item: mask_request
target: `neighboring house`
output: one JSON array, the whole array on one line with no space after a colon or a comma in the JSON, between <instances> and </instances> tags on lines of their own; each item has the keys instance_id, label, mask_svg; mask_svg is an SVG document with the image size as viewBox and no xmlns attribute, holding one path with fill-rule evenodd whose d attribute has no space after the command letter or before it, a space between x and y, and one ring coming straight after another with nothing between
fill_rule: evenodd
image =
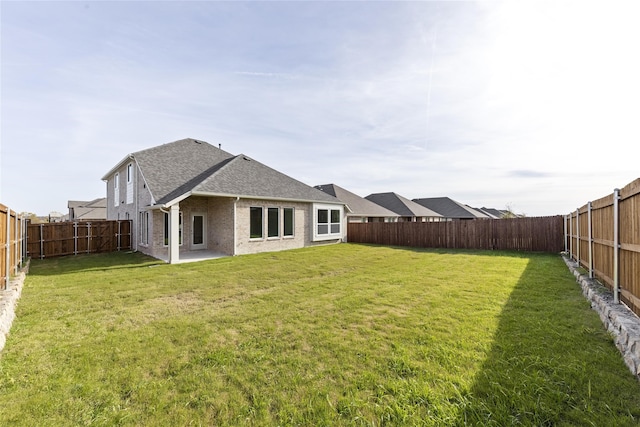
<instances>
[{"instance_id":1,"label":"neighboring house","mask_svg":"<svg viewBox=\"0 0 640 427\"><path fill-rule=\"evenodd\" d=\"M132 219L133 247L142 252L173 263L178 262L181 256L193 251L205 251L222 255L236 255L298 248L323 243L343 241L346 237L345 214L344 205L334 197L294 179L242 154L233 155L203 141L184 139L127 155L102 178L107 184L107 219Z\"/></svg>"},{"instance_id":2,"label":"neighboring house","mask_svg":"<svg viewBox=\"0 0 640 427\"><path fill-rule=\"evenodd\" d=\"M429 209L438 213L448 219L488 219L491 217L483 213L468 206L451 199L448 197L436 197L434 198L427 198L413 199L413 201Z\"/></svg>"},{"instance_id":3,"label":"neighboring house","mask_svg":"<svg viewBox=\"0 0 640 427\"><path fill-rule=\"evenodd\" d=\"M68 201L68 221L80 221L103 220L107 219L107 198L99 198L91 201Z\"/></svg>"},{"instance_id":4,"label":"neighboring house","mask_svg":"<svg viewBox=\"0 0 640 427\"><path fill-rule=\"evenodd\" d=\"M51 223L58 223L63 222L67 219L65 215L61 213L56 211L53 211L49 213L48 218L48 222Z\"/></svg>"},{"instance_id":5,"label":"neighboring house","mask_svg":"<svg viewBox=\"0 0 640 427\"><path fill-rule=\"evenodd\" d=\"M335 197L346 205L347 209L346 215L349 222L396 222L400 218L398 214L387 209L373 202L348 191L334 184L317 185L315 188L319 189L330 195Z\"/></svg>"},{"instance_id":6,"label":"neighboring house","mask_svg":"<svg viewBox=\"0 0 640 427\"><path fill-rule=\"evenodd\" d=\"M383 207L399 215L399 221L422 222L426 222L439 221L443 220L443 216L432 210L418 204L393 192L381 193L370 194L364 198Z\"/></svg>"}]
</instances>

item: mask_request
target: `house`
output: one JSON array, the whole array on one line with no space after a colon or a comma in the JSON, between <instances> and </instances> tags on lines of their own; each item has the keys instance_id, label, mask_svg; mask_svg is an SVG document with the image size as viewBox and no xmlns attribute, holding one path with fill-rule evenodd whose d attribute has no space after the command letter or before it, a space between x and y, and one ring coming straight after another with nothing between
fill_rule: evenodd
<instances>
[{"instance_id":1,"label":"house","mask_svg":"<svg viewBox=\"0 0 640 427\"><path fill-rule=\"evenodd\" d=\"M345 213L344 204L334 197L283 174L243 154L233 155L203 141L188 138L158 146L127 155L101 178L107 183L107 219L132 219L132 247L151 256L173 263L196 252L223 255L237 255L297 248L325 243L342 241L346 238Z\"/></svg>"},{"instance_id":2,"label":"house","mask_svg":"<svg viewBox=\"0 0 640 427\"><path fill-rule=\"evenodd\" d=\"M103 220L107 218L107 198L98 198L91 201L76 201L68 200L68 221L80 221Z\"/></svg>"},{"instance_id":3,"label":"house","mask_svg":"<svg viewBox=\"0 0 640 427\"><path fill-rule=\"evenodd\" d=\"M399 215L399 221L410 222L430 222L443 220L442 215L393 192L376 193L366 196L365 199L375 203Z\"/></svg>"},{"instance_id":4,"label":"house","mask_svg":"<svg viewBox=\"0 0 640 427\"><path fill-rule=\"evenodd\" d=\"M398 214L387 209L371 201L361 197L345 189L334 184L316 185L315 188L319 189L335 197L346 205L347 210L346 214L348 222L395 222L400 218Z\"/></svg>"},{"instance_id":5,"label":"house","mask_svg":"<svg viewBox=\"0 0 640 427\"><path fill-rule=\"evenodd\" d=\"M437 197L433 198L427 198L413 199L413 201L424 207L436 212L448 219L489 219L489 216L468 206L451 199L448 197Z\"/></svg>"}]
</instances>

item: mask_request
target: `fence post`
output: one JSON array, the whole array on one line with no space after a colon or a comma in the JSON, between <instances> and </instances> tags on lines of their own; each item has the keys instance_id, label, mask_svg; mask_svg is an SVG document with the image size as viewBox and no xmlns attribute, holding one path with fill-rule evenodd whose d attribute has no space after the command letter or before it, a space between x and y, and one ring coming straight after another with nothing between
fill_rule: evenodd
<instances>
[{"instance_id":1,"label":"fence post","mask_svg":"<svg viewBox=\"0 0 640 427\"><path fill-rule=\"evenodd\" d=\"M580 225L579 218L580 212L578 208L576 211L576 250L578 266L580 266L581 262L580 245Z\"/></svg>"},{"instance_id":2,"label":"fence post","mask_svg":"<svg viewBox=\"0 0 640 427\"><path fill-rule=\"evenodd\" d=\"M44 240L43 231L43 223L41 223L39 229L40 227L40 259L44 259L44 255L43 244Z\"/></svg>"},{"instance_id":3,"label":"fence post","mask_svg":"<svg viewBox=\"0 0 640 427\"><path fill-rule=\"evenodd\" d=\"M121 236L121 223L118 219L117 226L118 224L117 241L117 251L120 251L120 246L121 240L120 242Z\"/></svg>"},{"instance_id":4,"label":"fence post","mask_svg":"<svg viewBox=\"0 0 640 427\"><path fill-rule=\"evenodd\" d=\"M87 223L87 253L90 253L91 237L91 222Z\"/></svg>"},{"instance_id":5,"label":"fence post","mask_svg":"<svg viewBox=\"0 0 640 427\"><path fill-rule=\"evenodd\" d=\"M619 252L620 248L619 239L619 210L620 190L616 188L614 191L614 234L613 273L613 282L614 303L619 303Z\"/></svg>"},{"instance_id":6,"label":"fence post","mask_svg":"<svg viewBox=\"0 0 640 427\"><path fill-rule=\"evenodd\" d=\"M563 224L564 244L564 251L565 253L568 252L568 234L567 215L564 215L563 220L564 218Z\"/></svg>"},{"instance_id":7,"label":"fence post","mask_svg":"<svg viewBox=\"0 0 640 427\"><path fill-rule=\"evenodd\" d=\"M588 203L588 246L589 268L589 278L594 278L593 263L593 253L592 218L592 203L590 200Z\"/></svg>"},{"instance_id":8,"label":"fence post","mask_svg":"<svg viewBox=\"0 0 640 427\"><path fill-rule=\"evenodd\" d=\"M567 216L569 216L569 254L570 258L573 258L573 230L572 217L572 213L571 213Z\"/></svg>"},{"instance_id":9,"label":"fence post","mask_svg":"<svg viewBox=\"0 0 640 427\"><path fill-rule=\"evenodd\" d=\"M76 222L74 222L74 255L77 255L78 251L77 252L78 242L78 232L77 234L78 223Z\"/></svg>"},{"instance_id":10,"label":"fence post","mask_svg":"<svg viewBox=\"0 0 640 427\"><path fill-rule=\"evenodd\" d=\"M11 268L10 267L10 240L11 235L10 230L11 232L10 222L11 214L11 210L8 206L7 209L6 233L7 238L6 239L6 245L5 258L6 262L5 267L5 281L4 288L5 290L9 288L10 272Z\"/></svg>"}]
</instances>

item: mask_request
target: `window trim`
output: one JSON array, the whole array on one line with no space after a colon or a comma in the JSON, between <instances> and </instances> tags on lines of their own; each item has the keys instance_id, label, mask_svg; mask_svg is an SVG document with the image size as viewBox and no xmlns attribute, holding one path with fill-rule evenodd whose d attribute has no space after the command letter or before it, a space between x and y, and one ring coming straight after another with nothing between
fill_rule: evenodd
<instances>
[{"instance_id":1,"label":"window trim","mask_svg":"<svg viewBox=\"0 0 640 427\"><path fill-rule=\"evenodd\" d=\"M260 206L249 206L249 240L254 241L264 240L264 223L265 219L264 212L264 207ZM260 237L253 237L253 222L252 213L259 209L260 211Z\"/></svg>"},{"instance_id":2,"label":"window trim","mask_svg":"<svg viewBox=\"0 0 640 427\"><path fill-rule=\"evenodd\" d=\"M342 239L343 237L344 223L344 205L322 204L313 204L313 212L312 231L313 241L333 240ZM327 222L319 223L319 211L327 211ZM327 233L320 233L318 230L320 224L326 224L327 228ZM337 211L338 213L339 222L333 222L333 211ZM338 226L338 232L332 232L336 225Z\"/></svg>"},{"instance_id":3,"label":"window trim","mask_svg":"<svg viewBox=\"0 0 640 427\"><path fill-rule=\"evenodd\" d=\"M267 207L266 226L267 224L267 239L272 240L281 239L280 230L280 207ZM271 232L271 212L275 212L276 217L274 226L275 225L276 228L274 236Z\"/></svg>"},{"instance_id":4,"label":"window trim","mask_svg":"<svg viewBox=\"0 0 640 427\"><path fill-rule=\"evenodd\" d=\"M282 207L282 239L291 239L295 237L295 207ZM291 234L286 234L286 211L291 211Z\"/></svg>"},{"instance_id":5,"label":"window trim","mask_svg":"<svg viewBox=\"0 0 640 427\"><path fill-rule=\"evenodd\" d=\"M119 172L116 172L114 176L114 207L118 207L119 205L119 199L120 195L119 186Z\"/></svg>"}]
</instances>

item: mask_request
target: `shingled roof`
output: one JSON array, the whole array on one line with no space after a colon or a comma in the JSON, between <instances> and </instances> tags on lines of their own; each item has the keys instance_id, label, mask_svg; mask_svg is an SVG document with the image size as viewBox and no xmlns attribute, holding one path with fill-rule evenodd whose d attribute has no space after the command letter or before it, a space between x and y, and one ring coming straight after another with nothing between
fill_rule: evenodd
<instances>
[{"instance_id":1,"label":"shingled roof","mask_svg":"<svg viewBox=\"0 0 640 427\"><path fill-rule=\"evenodd\" d=\"M413 199L413 201L421 205L438 213L444 217L454 219L467 219L482 218L487 219L489 216L470 207L451 199L448 197L436 197L434 198L427 198Z\"/></svg>"},{"instance_id":2,"label":"shingled roof","mask_svg":"<svg viewBox=\"0 0 640 427\"><path fill-rule=\"evenodd\" d=\"M340 203L337 199L321 191L294 179L242 154L234 155L203 141L188 138L130 154L102 179L106 179L115 170L131 159L135 159L156 204L164 205L191 195L232 196L263 198L315 202Z\"/></svg>"},{"instance_id":3,"label":"shingled roof","mask_svg":"<svg viewBox=\"0 0 640 427\"><path fill-rule=\"evenodd\" d=\"M396 213L401 216L406 217L441 217L442 215L432 210L418 204L393 192L389 192L385 193L376 193L368 195L365 198Z\"/></svg>"},{"instance_id":4,"label":"shingled roof","mask_svg":"<svg viewBox=\"0 0 640 427\"><path fill-rule=\"evenodd\" d=\"M346 204L350 212L347 216L378 217L398 217L399 215L380 205L359 196L341 187L334 184L327 184L314 186L318 189L337 198L337 199Z\"/></svg>"}]
</instances>

